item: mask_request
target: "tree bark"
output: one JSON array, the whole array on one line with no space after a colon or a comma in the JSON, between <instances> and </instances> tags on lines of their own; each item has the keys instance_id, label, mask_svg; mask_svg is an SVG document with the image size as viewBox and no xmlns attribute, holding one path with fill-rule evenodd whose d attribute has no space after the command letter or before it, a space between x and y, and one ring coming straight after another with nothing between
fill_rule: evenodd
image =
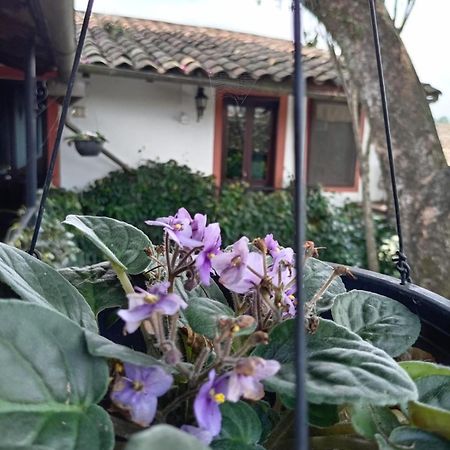
<instances>
[{"instance_id":1,"label":"tree bark","mask_svg":"<svg viewBox=\"0 0 450 450\"><path fill-rule=\"evenodd\" d=\"M450 298L449 258L450 254L450 168L447 166L424 91L404 46L383 3L378 2L377 9L393 138L393 144L406 255L412 268L413 282ZM387 192L391 195L381 104L369 11L367 0L305 0L305 4L325 26L342 50L347 70L352 82L358 89L361 101L367 111L372 130L372 138L382 162L383 176Z\"/></svg>"}]
</instances>

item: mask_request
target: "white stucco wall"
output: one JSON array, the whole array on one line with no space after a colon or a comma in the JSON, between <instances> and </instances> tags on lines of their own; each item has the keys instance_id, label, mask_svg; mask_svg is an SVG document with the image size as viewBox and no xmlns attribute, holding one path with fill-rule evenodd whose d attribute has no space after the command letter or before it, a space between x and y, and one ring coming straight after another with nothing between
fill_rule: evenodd
<instances>
[{"instance_id":1,"label":"white stucco wall","mask_svg":"<svg viewBox=\"0 0 450 450\"><path fill-rule=\"evenodd\" d=\"M144 160L157 159L164 161L174 159L206 174L211 174L213 165L214 103L215 96L212 88L206 87L205 93L209 98L204 117L197 123L194 98L197 88L193 86L161 82L150 83L143 80L93 75L86 80L86 96L75 104L85 108L85 118L70 118L71 122L84 131L100 131L110 141L104 146L130 166L136 166ZM118 166L102 155L95 157L82 157L76 152L75 148L64 143L61 152L61 172L62 188L81 188L90 182L105 175L112 170L117 170ZM179 117L183 111L187 115L189 123L182 124ZM66 130L65 136L72 134Z\"/></svg>"}]
</instances>

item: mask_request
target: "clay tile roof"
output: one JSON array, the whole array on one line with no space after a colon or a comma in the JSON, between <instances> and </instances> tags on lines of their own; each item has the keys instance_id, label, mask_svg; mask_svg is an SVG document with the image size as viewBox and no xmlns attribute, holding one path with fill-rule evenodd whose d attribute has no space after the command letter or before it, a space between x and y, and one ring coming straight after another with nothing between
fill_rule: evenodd
<instances>
[{"instance_id":1,"label":"clay tile roof","mask_svg":"<svg viewBox=\"0 0 450 450\"><path fill-rule=\"evenodd\" d=\"M156 21L98 14L94 14L91 19L81 61L83 65L95 65L161 74L174 73L185 76L200 75L210 78L218 78L258 80L262 78L275 82L290 82L293 74L293 44L289 41L216 29L175 24ZM303 47L305 76L319 84L331 82L339 85L339 80L332 61L326 52L315 48ZM81 26L83 15L77 12L75 15L78 31Z\"/></svg>"}]
</instances>

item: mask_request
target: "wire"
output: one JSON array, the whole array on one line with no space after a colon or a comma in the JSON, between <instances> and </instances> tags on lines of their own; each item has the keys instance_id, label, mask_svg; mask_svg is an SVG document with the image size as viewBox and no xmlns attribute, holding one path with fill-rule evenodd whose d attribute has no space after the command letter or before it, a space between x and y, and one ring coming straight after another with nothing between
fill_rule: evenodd
<instances>
[{"instance_id":1,"label":"wire","mask_svg":"<svg viewBox=\"0 0 450 450\"><path fill-rule=\"evenodd\" d=\"M302 65L302 44L301 39L302 31L301 10L302 0L293 0L294 36L294 125L295 173L295 242L296 264L296 292L298 303L296 321L295 348L296 374L295 443L296 450L308 450L309 446L308 425L308 407L306 389L307 357L305 323L303 284L304 251L306 210L305 206L306 200L305 189L304 132L304 117L303 113L305 93L305 86Z\"/></svg>"},{"instance_id":2,"label":"wire","mask_svg":"<svg viewBox=\"0 0 450 450\"><path fill-rule=\"evenodd\" d=\"M86 10L76 50L73 64L62 106L56 137L46 177L43 188L43 193L40 202L38 214L35 225L32 239L29 250L29 254L34 254L45 207L46 202L49 192L61 141L66 118L70 104L71 99L83 47L92 10L94 0L89 0Z\"/></svg>"},{"instance_id":3,"label":"wire","mask_svg":"<svg viewBox=\"0 0 450 450\"><path fill-rule=\"evenodd\" d=\"M376 12L376 0L368 0L369 4L374 43L378 74L383 114L386 139L392 188L396 223L397 233L399 241L399 249L396 253L396 257L393 259L396 263L396 267L400 274L402 285L411 282L410 269L404 250L400 215L400 211L393 153L391 132L386 90L380 44L380 40Z\"/></svg>"}]
</instances>

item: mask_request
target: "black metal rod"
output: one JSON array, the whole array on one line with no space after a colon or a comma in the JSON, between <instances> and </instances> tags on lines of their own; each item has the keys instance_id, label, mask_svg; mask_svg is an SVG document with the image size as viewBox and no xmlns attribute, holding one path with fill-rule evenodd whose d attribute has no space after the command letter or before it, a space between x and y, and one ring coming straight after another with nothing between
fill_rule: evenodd
<instances>
[{"instance_id":1,"label":"black metal rod","mask_svg":"<svg viewBox=\"0 0 450 450\"><path fill-rule=\"evenodd\" d=\"M37 240L48 195L52 179L59 150L66 119L72 95L73 88L75 83L82 51L86 35L88 30L88 26L92 10L94 0L89 0L86 10L79 38L72 68L65 96L63 101L61 113L58 125L57 133L44 185L37 218L32 239L29 250L30 255L34 253Z\"/></svg>"},{"instance_id":2,"label":"black metal rod","mask_svg":"<svg viewBox=\"0 0 450 450\"><path fill-rule=\"evenodd\" d=\"M295 449L300 450L308 450L309 446L308 425L308 407L306 389L307 357L306 342L303 288L304 244L305 239L306 199L304 140L304 113L305 86L302 65L302 44L301 40L302 30L301 12L302 0L294 0L293 4L294 26L294 138L295 160L295 238L297 298L298 302L296 321L295 348L296 364L296 398L295 421Z\"/></svg>"},{"instance_id":3,"label":"black metal rod","mask_svg":"<svg viewBox=\"0 0 450 450\"><path fill-rule=\"evenodd\" d=\"M399 250L397 253L397 268L400 272L402 285L411 281L409 272L410 270L404 252L403 238L401 225L400 210L396 178L395 165L393 156L392 139L386 89L381 51L380 40L376 12L376 0L368 0L369 4L375 51L380 90L385 131L389 163L391 184L393 193L393 197L397 232L399 243Z\"/></svg>"},{"instance_id":4,"label":"black metal rod","mask_svg":"<svg viewBox=\"0 0 450 450\"><path fill-rule=\"evenodd\" d=\"M36 123L37 119L36 78L36 68L35 45L34 39L30 39L27 55L25 74L25 112L26 134L26 176L25 199L25 205L29 208L34 206L36 202L37 182L37 127Z\"/></svg>"}]
</instances>

